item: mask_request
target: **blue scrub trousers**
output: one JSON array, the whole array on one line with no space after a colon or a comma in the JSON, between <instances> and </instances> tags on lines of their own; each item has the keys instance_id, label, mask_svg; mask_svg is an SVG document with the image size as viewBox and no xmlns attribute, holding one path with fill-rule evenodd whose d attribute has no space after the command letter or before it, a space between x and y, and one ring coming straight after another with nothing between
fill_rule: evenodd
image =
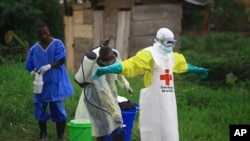
<instances>
[{"instance_id":1,"label":"blue scrub trousers","mask_svg":"<svg viewBox=\"0 0 250 141\"><path fill-rule=\"evenodd\" d=\"M65 120L67 120L67 116L66 112L62 103L62 101L54 101L52 102L36 103L34 103L35 116L35 120L36 119L41 122L45 122L51 118L53 122L67 121ZM46 111L47 107L48 103L49 105L50 114Z\"/></svg>"}]
</instances>

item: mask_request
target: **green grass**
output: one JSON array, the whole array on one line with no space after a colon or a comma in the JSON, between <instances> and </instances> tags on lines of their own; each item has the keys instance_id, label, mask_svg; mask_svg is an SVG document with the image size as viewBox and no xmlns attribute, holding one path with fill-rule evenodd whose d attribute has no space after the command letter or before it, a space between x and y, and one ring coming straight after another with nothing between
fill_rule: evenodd
<instances>
[{"instance_id":1,"label":"green grass","mask_svg":"<svg viewBox=\"0 0 250 141\"><path fill-rule=\"evenodd\" d=\"M233 87L229 89L215 89L201 86L199 82L191 82L185 81L181 75L176 75L175 84L176 93L178 110L178 115L180 138L181 141L229 141L229 124L250 124L250 112L250 105L248 101L250 100L250 94L248 93L249 89L245 89L241 88ZM138 141L139 134L138 123L138 114L137 116L133 131L137 135L132 137L133 141ZM141 78L132 78L134 79L129 79L135 89L140 89L138 83L142 82ZM138 101L138 96L137 95L135 99L131 97L134 101ZM154 111L149 109L149 113ZM127 94L121 94L125 96ZM138 95L139 93L134 94Z\"/></svg>"},{"instance_id":2,"label":"green grass","mask_svg":"<svg viewBox=\"0 0 250 141\"><path fill-rule=\"evenodd\" d=\"M183 86L179 86L176 92L178 103L179 129L180 127L180 137L182 141L225 141L229 140L229 124L249 124L250 122L249 118L250 115L248 111L250 110L249 100L250 96L248 92L250 90L236 88L226 89L211 89L204 87L191 84L190 87Z\"/></svg>"},{"instance_id":3,"label":"green grass","mask_svg":"<svg viewBox=\"0 0 250 141\"><path fill-rule=\"evenodd\" d=\"M229 124L250 124L250 106L249 101L250 99L249 88L245 87L232 86L232 87L215 88L201 85L201 80L190 81L187 78L195 76L194 74L188 75L175 75L175 85L178 109L178 116L180 136L181 141L229 141ZM29 73L24 70L24 63L9 63L0 65L0 140L7 141L38 141L38 135L39 133L37 123L33 116L33 88L32 79ZM74 74L70 74L72 83L75 90L76 94L64 101L65 106L68 113L69 121L74 118L74 115L81 92L81 88L73 81ZM126 97L134 102L138 103L140 90L143 86L143 81L141 76L128 79L134 91L134 94L130 96L118 86L119 95ZM137 114L134 124L132 139L132 141L140 141L140 135L138 127L138 118L139 114ZM55 124L50 121L48 124L48 130L49 136L52 140L56 138L56 133ZM68 139L68 126L65 132ZM149 109L149 112L153 112L153 109Z\"/></svg>"},{"instance_id":4,"label":"green grass","mask_svg":"<svg viewBox=\"0 0 250 141\"><path fill-rule=\"evenodd\" d=\"M209 76L204 82L197 76L193 74L181 75L175 75L175 86L178 110L178 116L180 136L180 141L229 141L229 124L250 124L250 106L249 102L250 98L250 80L250 64L249 58L250 50L249 46L250 42L249 37L244 37L239 34L233 32L229 33L210 33L203 36L186 35L181 35L181 51L185 56L187 61L195 65L203 66L210 69ZM5 56L18 62L5 62L4 58L0 54L0 141L37 141L39 132L37 123L33 115L34 111L33 106L33 88L32 79L29 73L24 70L24 63L18 63L24 59L23 56L15 55ZM81 88L73 81L74 74L70 74L72 83L75 90L75 95L64 101L65 107L68 114L68 121L74 118L75 112L81 92ZM140 90L143 86L143 79L139 76L134 78L128 79L134 91L133 95L129 95L118 87L119 94L126 97L138 104ZM138 113L134 122L132 141L139 141L140 135L138 127ZM55 124L49 120L48 125L48 132L51 140L55 140L56 136ZM68 138L69 129L66 127L66 137ZM153 109L149 109L149 112L153 112Z\"/></svg>"}]
</instances>

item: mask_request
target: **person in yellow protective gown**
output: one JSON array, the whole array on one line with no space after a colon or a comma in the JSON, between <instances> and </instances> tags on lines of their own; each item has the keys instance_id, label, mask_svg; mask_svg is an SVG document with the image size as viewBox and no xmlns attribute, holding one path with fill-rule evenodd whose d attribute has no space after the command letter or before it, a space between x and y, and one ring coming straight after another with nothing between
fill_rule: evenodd
<instances>
[{"instance_id":1,"label":"person in yellow protective gown","mask_svg":"<svg viewBox=\"0 0 250 141\"><path fill-rule=\"evenodd\" d=\"M173 53L173 48L175 44L174 34L167 28L160 28L157 32L155 42L152 46L146 48L140 51L134 56L128 59L112 65L104 67L98 68L92 77L95 79L106 73L111 73L122 74L128 77L133 77L139 75L144 75L144 82L145 88L141 89L140 94L139 104L140 108L140 114L139 121L140 129L141 141L179 141L178 123L177 114L176 98L175 93L173 72L177 73L192 72L198 74L202 78L206 78L208 75L208 69L191 65L187 63L183 55L178 53Z\"/></svg>"}]
</instances>

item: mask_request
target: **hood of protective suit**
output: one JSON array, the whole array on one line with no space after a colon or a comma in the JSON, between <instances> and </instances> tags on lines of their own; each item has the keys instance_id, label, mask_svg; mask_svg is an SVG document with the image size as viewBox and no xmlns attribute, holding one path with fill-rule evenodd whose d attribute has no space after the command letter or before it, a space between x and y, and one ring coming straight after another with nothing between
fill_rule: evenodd
<instances>
[{"instance_id":1,"label":"hood of protective suit","mask_svg":"<svg viewBox=\"0 0 250 141\"><path fill-rule=\"evenodd\" d=\"M160 28L157 32L156 34L156 38L159 40L171 41L175 41L173 32L167 28Z\"/></svg>"},{"instance_id":2,"label":"hood of protective suit","mask_svg":"<svg viewBox=\"0 0 250 141\"><path fill-rule=\"evenodd\" d=\"M156 36L156 37L155 41L157 45L155 46L157 46L160 53L164 56L166 56L173 51L173 48L175 45L176 40L174 39L174 35L172 31L167 28L161 28L157 31Z\"/></svg>"}]
</instances>

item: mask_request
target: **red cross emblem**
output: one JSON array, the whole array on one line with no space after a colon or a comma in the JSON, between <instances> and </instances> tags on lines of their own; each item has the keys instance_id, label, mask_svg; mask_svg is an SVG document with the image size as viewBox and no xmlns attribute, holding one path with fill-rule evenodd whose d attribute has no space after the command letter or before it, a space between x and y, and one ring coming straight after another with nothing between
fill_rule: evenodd
<instances>
[{"instance_id":1,"label":"red cross emblem","mask_svg":"<svg viewBox=\"0 0 250 141\"><path fill-rule=\"evenodd\" d=\"M166 68L165 73L166 74L160 75L160 80L165 80L165 84L168 85L170 85L170 80L172 80L172 76L173 75L169 74L169 69L167 69Z\"/></svg>"}]
</instances>

